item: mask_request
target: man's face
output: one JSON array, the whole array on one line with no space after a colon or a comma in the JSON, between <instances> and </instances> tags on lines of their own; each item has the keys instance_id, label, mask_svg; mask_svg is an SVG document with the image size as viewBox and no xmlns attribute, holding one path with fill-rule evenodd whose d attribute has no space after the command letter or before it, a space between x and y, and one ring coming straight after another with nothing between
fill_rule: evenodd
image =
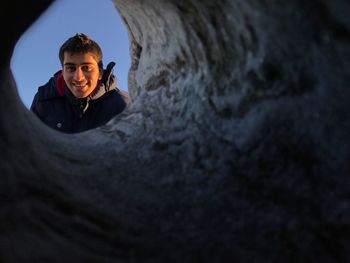
<instances>
[{"instance_id":1,"label":"man's face","mask_svg":"<svg viewBox=\"0 0 350 263\"><path fill-rule=\"evenodd\" d=\"M62 69L64 79L69 89L75 97L79 98L83 98L88 96L96 87L99 81L102 77L102 73L99 69L98 65L91 53L71 53L65 52L64 54L63 67L63 71Z\"/></svg>"}]
</instances>

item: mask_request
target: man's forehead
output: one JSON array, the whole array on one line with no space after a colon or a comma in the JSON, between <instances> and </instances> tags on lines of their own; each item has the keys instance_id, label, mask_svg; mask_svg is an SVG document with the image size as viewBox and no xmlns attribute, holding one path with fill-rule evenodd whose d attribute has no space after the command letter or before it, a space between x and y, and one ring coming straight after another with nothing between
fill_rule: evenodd
<instances>
[{"instance_id":1,"label":"man's forehead","mask_svg":"<svg viewBox=\"0 0 350 263\"><path fill-rule=\"evenodd\" d=\"M71 65L73 64L75 65L80 64L78 65L89 64L97 64L97 62L93 54L89 53L73 53L65 52L64 55L64 63L62 64L67 65L67 64Z\"/></svg>"},{"instance_id":2,"label":"man's forehead","mask_svg":"<svg viewBox=\"0 0 350 263\"><path fill-rule=\"evenodd\" d=\"M64 65L94 65L97 63L89 62L85 62L79 63L67 61L68 62L64 62Z\"/></svg>"},{"instance_id":3,"label":"man's forehead","mask_svg":"<svg viewBox=\"0 0 350 263\"><path fill-rule=\"evenodd\" d=\"M94 54L90 52L85 53L81 52L76 53L74 52L66 52L68 51L64 52L64 58L74 58L72 59L81 58L87 58L95 60L96 57L95 54Z\"/></svg>"}]
</instances>

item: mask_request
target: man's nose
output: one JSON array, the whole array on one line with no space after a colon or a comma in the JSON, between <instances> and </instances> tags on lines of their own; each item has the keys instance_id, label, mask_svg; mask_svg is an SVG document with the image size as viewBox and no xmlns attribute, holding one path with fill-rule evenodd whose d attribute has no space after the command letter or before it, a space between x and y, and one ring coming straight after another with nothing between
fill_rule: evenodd
<instances>
[{"instance_id":1,"label":"man's nose","mask_svg":"<svg viewBox=\"0 0 350 263\"><path fill-rule=\"evenodd\" d=\"M84 77L84 75L82 69L79 67L77 67L77 68L74 75L74 79L78 81L82 80Z\"/></svg>"}]
</instances>

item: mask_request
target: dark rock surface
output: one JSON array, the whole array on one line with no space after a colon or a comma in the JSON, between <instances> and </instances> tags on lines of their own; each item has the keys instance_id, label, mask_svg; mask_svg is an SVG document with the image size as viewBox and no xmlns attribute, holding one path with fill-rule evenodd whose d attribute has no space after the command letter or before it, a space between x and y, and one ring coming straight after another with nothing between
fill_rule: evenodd
<instances>
[{"instance_id":1,"label":"dark rock surface","mask_svg":"<svg viewBox=\"0 0 350 263\"><path fill-rule=\"evenodd\" d=\"M44 126L20 102L9 64L14 45L22 33L45 9L50 1L26 2L15 0L2 10L14 16L11 30L2 26L0 84L1 93L0 120L1 181L0 186L0 262L279 262L350 262L350 87L350 4L346 0L284 1L224 0L220 1L166 0L113 0L129 30L132 61L129 77L129 91L134 101L122 114L103 127L77 135L60 134Z\"/></svg>"}]
</instances>

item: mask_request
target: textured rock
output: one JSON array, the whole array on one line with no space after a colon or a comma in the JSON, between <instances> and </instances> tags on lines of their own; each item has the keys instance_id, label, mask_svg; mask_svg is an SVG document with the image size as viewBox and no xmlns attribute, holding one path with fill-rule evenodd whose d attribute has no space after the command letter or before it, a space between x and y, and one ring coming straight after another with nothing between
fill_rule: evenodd
<instances>
[{"instance_id":1,"label":"textured rock","mask_svg":"<svg viewBox=\"0 0 350 263\"><path fill-rule=\"evenodd\" d=\"M113 0L129 29L132 63L129 75L129 89L134 101L123 113L104 126L81 134L69 135L58 133L42 125L20 102L9 66L10 55L19 36L50 2L33 4L24 12L18 10L18 1L13 1L4 9L18 17L11 33L2 28L0 130L1 169L0 197L0 258L2 262L74 262L350 262L350 228L349 192L350 186L350 112L349 108L350 46L350 4L344 0L293 1L289 2L233 0L213 1L174 0L135 1Z\"/></svg>"}]
</instances>

